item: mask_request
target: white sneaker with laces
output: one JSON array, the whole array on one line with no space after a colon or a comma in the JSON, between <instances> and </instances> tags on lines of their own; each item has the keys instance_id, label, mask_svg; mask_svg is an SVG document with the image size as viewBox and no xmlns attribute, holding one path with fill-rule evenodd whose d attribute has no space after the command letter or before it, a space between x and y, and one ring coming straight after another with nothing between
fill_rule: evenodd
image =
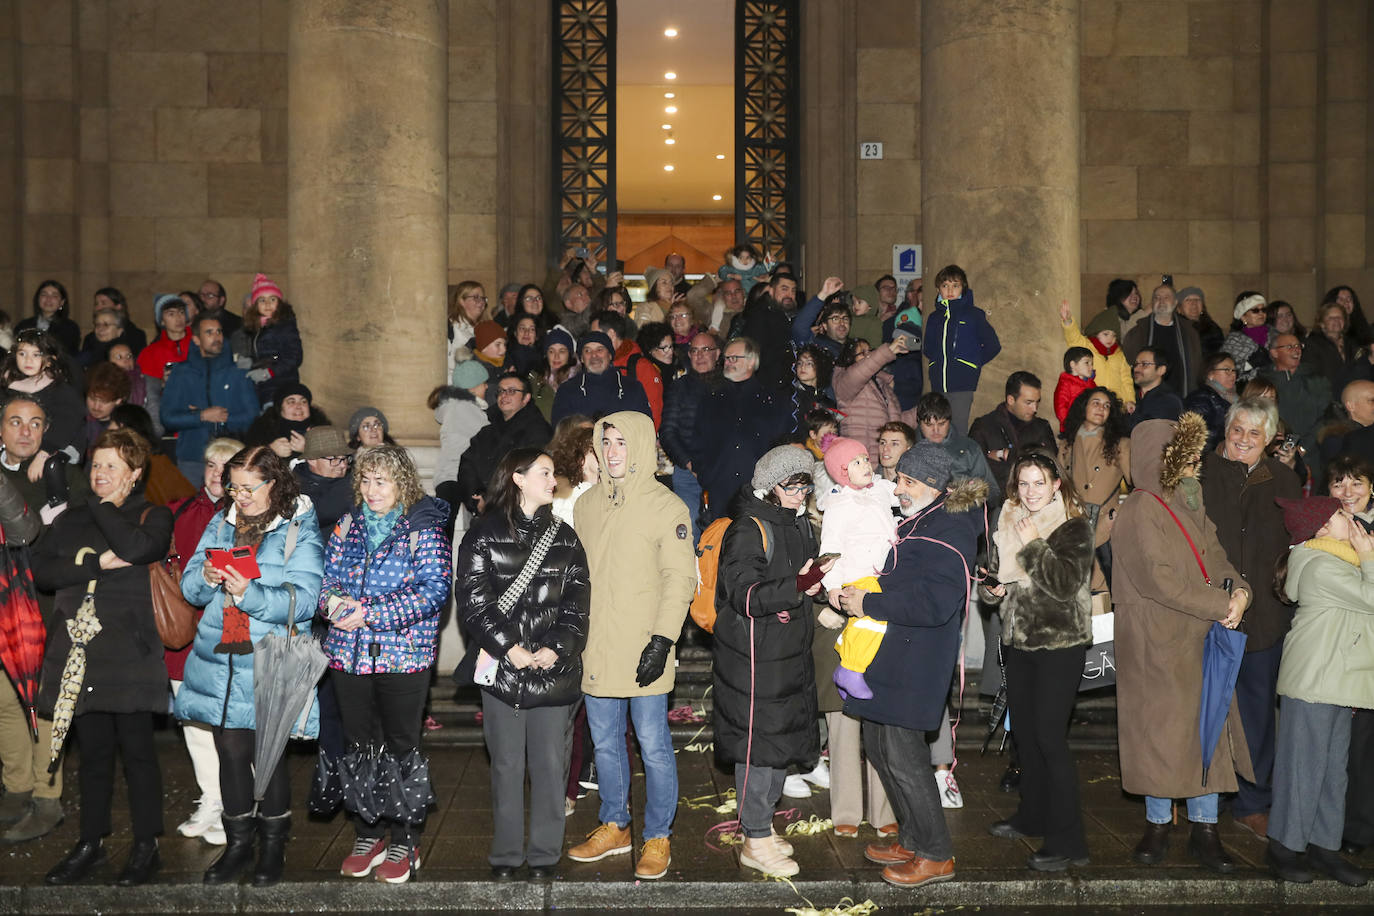
<instances>
[{"instance_id":1,"label":"white sneaker with laces","mask_svg":"<svg viewBox=\"0 0 1374 916\"><path fill-rule=\"evenodd\" d=\"M942 808L955 809L963 807L963 799L957 783L950 770L936 770L934 774L941 800Z\"/></svg>"},{"instance_id":2,"label":"white sneaker with laces","mask_svg":"<svg viewBox=\"0 0 1374 916\"><path fill-rule=\"evenodd\" d=\"M826 789L830 789L830 773L825 758L821 758L815 768L810 772L802 775L802 779L818 788Z\"/></svg>"},{"instance_id":3,"label":"white sneaker with laces","mask_svg":"<svg viewBox=\"0 0 1374 916\"><path fill-rule=\"evenodd\" d=\"M812 793L811 787L803 776L799 774L792 774L785 778L782 795L789 798L809 798Z\"/></svg>"},{"instance_id":4,"label":"white sneaker with laces","mask_svg":"<svg viewBox=\"0 0 1374 916\"><path fill-rule=\"evenodd\" d=\"M177 829L181 835L190 838L203 837L208 831L215 830L219 837L218 843L208 839L213 845L223 845L225 841L221 820L223 810L221 802L206 799L203 795L197 802L197 807L190 817L179 825Z\"/></svg>"}]
</instances>

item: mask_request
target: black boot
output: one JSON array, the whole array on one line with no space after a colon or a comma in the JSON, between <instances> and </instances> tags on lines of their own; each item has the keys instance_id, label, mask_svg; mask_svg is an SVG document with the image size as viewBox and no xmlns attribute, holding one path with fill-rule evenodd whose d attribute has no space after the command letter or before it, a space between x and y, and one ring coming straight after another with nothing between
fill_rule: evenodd
<instances>
[{"instance_id":1,"label":"black boot","mask_svg":"<svg viewBox=\"0 0 1374 916\"><path fill-rule=\"evenodd\" d=\"M1150 822L1146 827L1144 834L1132 853L1132 857L1135 862L1146 865L1154 865L1163 862L1167 855L1171 825L1169 823L1157 824Z\"/></svg>"},{"instance_id":2,"label":"black boot","mask_svg":"<svg viewBox=\"0 0 1374 916\"><path fill-rule=\"evenodd\" d=\"M100 840L80 840L60 862L45 875L45 883L52 885L66 885L81 881L92 870L106 861L105 851Z\"/></svg>"},{"instance_id":3,"label":"black boot","mask_svg":"<svg viewBox=\"0 0 1374 916\"><path fill-rule=\"evenodd\" d=\"M157 838L135 839L128 859L116 882L118 886L127 887L141 885L148 881L161 865Z\"/></svg>"},{"instance_id":4,"label":"black boot","mask_svg":"<svg viewBox=\"0 0 1374 916\"><path fill-rule=\"evenodd\" d=\"M1299 853L1286 847L1271 837L1267 842L1266 861L1273 873L1283 881L1305 884L1311 883L1315 877L1302 861Z\"/></svg>"},{"instance_id":5,"label":"black boot","mask_svg":"<svg viewBox=\"0 0 1374 916\"><path fill-rule=\"evenodd\" d=\"M1307 847L1307 860L1313 869L1332 878L1345 885L1353 887L1363 887L1367 882L1367 877L1362 870L1345 860L1337 851L1311 844Z\"/></svg>"},{"instance_id":6,"label":"black boot","mask_svg":"<svg viewBox=\"0 0 1374 916\"><path fill-rule=\"evenodd\" d=\"M1204 823L1193 823L1188 846L1189 853L1202 864L1211 870L1219 873L1228 874L1235 870L1235 865L1222 845L1216 825Z\"/></svg>"},{"instance_id":7,"label":"black boot","mask_svg":"<svg viewBox=\"0 0 1374 916\"><path fill-rule=\"evenodd\" d=\"M222 816L222 822L226 837L226 846L222 853L204 874L203 883L213 885L228 883L237 880L241 872L252 862L255 828L253 816L249 814L237 816Z\"/></svg>"},{"instance_id":8,"label":"black boot","mask_svg":"<svg viewBox=\"0 0 1374 916\"><path fill-rule=\"evenodd\" d=\"M252 884L256 887L266 887L278 883L283 875L285 849L290 829L291 821L289 812L275 817L258 816L257 823L260 840L258 861L253 876Z\"/></svg>"}]
</instances>

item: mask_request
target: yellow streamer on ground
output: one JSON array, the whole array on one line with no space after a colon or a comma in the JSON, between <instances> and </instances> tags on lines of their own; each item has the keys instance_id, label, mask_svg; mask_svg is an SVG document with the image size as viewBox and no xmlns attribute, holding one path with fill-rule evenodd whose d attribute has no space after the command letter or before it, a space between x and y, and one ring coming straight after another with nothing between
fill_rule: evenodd
<instances>
[{"instance_id":1,"label":"yellow streamer on ground","mask_svg":"<svg viewBox=\"0 0 1374 916\"><path fill-rule=\"evenodd\" d=\"M786 908L784 912L796 916L866 916L878 912L879 908L870 898L860 903L855 903L850 897L844 897L835 907L816 908L807 901L808 906L800 907Z\"/></svg>"},{"instance_id":2,"label":"yellow streamer on ground","mask_svg":"<svg viewBox=\"0 0 1374 916\"><path fill-rule=\"evenodd\" d=\"M810 836L826 833L834 829L833 819L823 819L813 813L808 820L799 820L787 825L784 832L788 837L797 835Z\"/></svg>"},{"instance_id":3,"label":"yellow streamer on ground","mask_svg":"<svg viewBox=\"0 0 1374 916\"><path fill-rule=\"evenodd\" d=\"M690 798L681 799L680 804L694 810L711 810L719 814L727 814L734 813L737 809L736 789L730 788L723 794L724 802L720 804L715 803L717 795L713 794Z\"/></svg>"}]
</instances>

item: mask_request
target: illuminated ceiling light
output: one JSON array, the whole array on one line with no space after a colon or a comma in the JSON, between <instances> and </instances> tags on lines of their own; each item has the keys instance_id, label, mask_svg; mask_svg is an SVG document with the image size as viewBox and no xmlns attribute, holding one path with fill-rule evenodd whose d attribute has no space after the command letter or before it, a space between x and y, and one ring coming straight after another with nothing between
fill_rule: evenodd
<instances>
[{"instance_id":1,"label":"illuminated ceiling light","mask_svg":"<svg viewBox=\"0 0 1374 916\"><path fill-rule=\"evenodd\" d=\"M673 38L677 37L678 33L677 28L669 27L664 29L664 34L666 37Z\"/></svg>"},{"instance_id":2,"label":"illuminated ceiling light","mask_svg":"<svg viewBox=\"0 0 1374 916\"><path fill-rule=\"evenodd\" d=\"M675 138L669 137L664 140L666 145L672 145L676 143Z\"/></svg>"},{"instance_id":3,"label":"illuminated ceiling light","mask_svg":"<svg viewBox=\"0 0 1374 916\"><path fill-rule=\"evenodd\" d=\"M716 154L715 158L718 160L722 160L726 159L725 154Z\"/></svg>"},{"instance_id":4,"label":"illuminated ceiling light","mask_svg":"<svg viewBox=\"0 0 1374 916\"><path fill-rule=\"evenodd\" d=\"M713 201L718 201L722 200L722 195L718 194L716 194L712 196Z\"/></svg>"},{"instance_id":5,"label":"illuminated ceiling light","mask_svg":"<svg viewBox=\"0 0 1374 916\"><path fill-rule=\"evenodd\" d=\"M668 114L675 114L678 110L676 106L670 105L665 107L664 111Z\"/></svg>"},{"instance_id":6,"label":"illuminated ceiling light","mask_svg":"<svg viewBox=\"0 0 1374 916\"><path fill-rule=\"evenodd\" d=\"M675 166L668 164L663 167L665 172L670 172L674 171Z\"/></svg>"},{"instance_id":7,"label":"illuminated ceiling light","mask_svg":"<svg viewBox=\"0 0 1374 916\"><path fill-rule=\"evenodd\" d=\"M674 99L676 94L673 92L664 92L664 99Z\"/></svg>"},{"instance_id":8,"label":"illuminated ceiling light","mask_svg":"<svg viewBox=\"0 0 1374 916\"><path fill-rule=\"evenodd\" d=\"M674 80L677 78L677 74L673 71L665 72L664 77L667 80Z\"/></svg>"},{"instance_id":9,"label":"illuminated ceiling light","mask_svg":"<svg viewBox=\"0 0 1374 916\"><path fill-rule=\"evenodd\" d=\"M667 130L672 130L672 125L668 123L661 124L662 129Z\"/></svg>"}]
</instances>

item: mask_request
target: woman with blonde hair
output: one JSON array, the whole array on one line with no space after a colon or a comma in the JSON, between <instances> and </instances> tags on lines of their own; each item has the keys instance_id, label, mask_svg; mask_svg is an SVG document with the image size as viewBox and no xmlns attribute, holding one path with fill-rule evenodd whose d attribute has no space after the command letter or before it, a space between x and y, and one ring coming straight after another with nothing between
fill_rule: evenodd
<instances>
[{"instance_id":1,"label":"woman with blonde hair","mask_svg":"<svg viewBox=\"0 0 1374 916\"><path fill-rule=\"evenodd\" d=\"M487 313L488 301L482 284L470 280L459 283L455 290L448 309L447 348L447 371L451 375L457 362L471 357L470 346L476 326Z\"/></svg>"}]
</instances>

